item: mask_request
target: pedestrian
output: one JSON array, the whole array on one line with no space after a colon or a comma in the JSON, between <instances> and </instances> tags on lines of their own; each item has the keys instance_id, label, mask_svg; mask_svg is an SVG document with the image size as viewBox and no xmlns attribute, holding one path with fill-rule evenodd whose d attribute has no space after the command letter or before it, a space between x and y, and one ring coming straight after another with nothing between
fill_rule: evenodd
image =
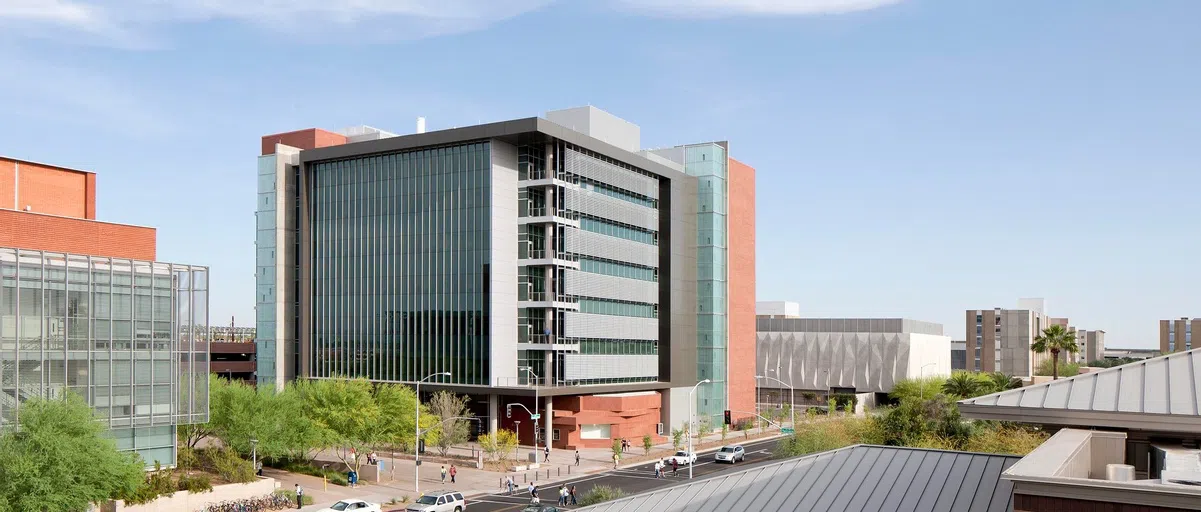
<instances>
[{"instance_id":1,"label":"pedestrian","mask_svg":"<svg viewBox=\"0 0 1201 512\"><path fill-rule=\"evenodd\" d=\"M549 462L549 456L550 452L549 445L548 445L544 447L544 462Z\"/></svg>"},{"instance_id":2,"label":"pedestrian","mask_svg":"<svg viewBox=\"0 0 1201 512\"><path fill-rule=\"evenodd\" d=\"M559 490L558 503L559 506L565 506L567 503L567 491L565 485L561 485Z\"/></svg>"},{"instance_id":3,"label":"pedestrian","mask_svg":"<svg viewBox=\"0 0 1201 512\"><path fill-rule=\"evenodd\" d=\"M452 464L449 470L449 474L451 479L451 483L455 485L456 481L457 470L456 466Z\"/></svg>"},{"instance_id":4,"label":"pedestrian","mask_svg":"<svg viewBox=\"0 0 1201 512\"><path fill-rule=\"evenodd\" d=\"M531 498L536 498L536 488L532 482L528 484L528 491L530 495Z\"/></svg>"},{"instance_id":5,"label":"pedestrian","mask_svg":"<svg viewBox=\"0 0 1201 512\"><path fill-rule=\"evenodd\" d=\"M578 466L580 465L580 454L578 450L578 448L575 452L575 465Z\"/></svg>"},{"instance_id":6,"label":"pedestrian","mask_svg":"<svg viewBox=\"0 0 1201 512\"><path fill-rule=\"evenodd\" d=\"M577 505L577 499L576 486L573 484L570 488L569 493L571 505Z\"/></svg>"},{"instance_id":7,"label":"pedestrian","mask_svg":"<svg viewBox=\"0 0 1201 512\"><path fill-rule=\"evenodd\" d=\"M656 461L656 462L653 467L654 471L654 475L657 480L660 476L660 462Z\"/></svg>"},{"instance_id":8,"label":"pedestrian","mask_svg":"<svg viewBox=\"0 0 1201 512\"><path fill-rule=\"evenodd\" d=\"M673 475L679 474L678 473L678 460L675 458L672 459Z\"/></svg>"},{"instance_id":9,"label":"pedestrian","mask_svg":"<svg viewBox=\"0 0 1201 512\"><path fill-rule=\"evenodd\" d=\"M613 455L614 470L618 469L618 465L620 457L619 454L615 453Z\"/></svg>"},{"instance_id":10,"label":"pedestrian","mask_svg":"<svg viewBox=\"0 0 1201 512\"><path fill-rule=\"evenodd\" d=\"M303 490L300 484L296 484L295 488L296 500L296 508L301 510L303 502Z\"/></svg>"},{"instance_id":11,"label":"pedestrian","mask_svg":"<svg viewBox=\"0 0 1201 512\"><path fill-rule=\"evenodd\" d=\"M444 484L446 483L447 474L447 470L445 465L443 465L440 470L441 478L441 483Z\"/></svg>"},{"instance_id":12,"label":"pedestrian","mask_svg":"<svg viewBox=\"0 0 1201 512\"><path fill-rule=\"evenodd\" d=\"M514 480L512 476L508 476L506 480L509 495L512 495L514 490Z\"/></svg>"}]
</instances>

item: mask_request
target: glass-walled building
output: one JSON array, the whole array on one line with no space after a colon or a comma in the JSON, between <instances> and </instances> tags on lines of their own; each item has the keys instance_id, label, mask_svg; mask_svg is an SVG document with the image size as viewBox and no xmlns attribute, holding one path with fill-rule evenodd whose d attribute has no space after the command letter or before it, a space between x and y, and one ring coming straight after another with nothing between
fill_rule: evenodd
<instances>
[{"instance_id":1,"label":"glass-walled building","mask_svg":"<svg viewBox=\"0 0 1201 512\"><path fill-rule=\"evenodd\" d=\"M71 392L82 397L95 408L99 418L110 427L120 449L136 451L147 464L175 465L177 425L208 422L208 271L206 267L6 248L0 250L0 427L17 422L23 401L36 397L55 398Z\"/></svg>"}]
</instances>

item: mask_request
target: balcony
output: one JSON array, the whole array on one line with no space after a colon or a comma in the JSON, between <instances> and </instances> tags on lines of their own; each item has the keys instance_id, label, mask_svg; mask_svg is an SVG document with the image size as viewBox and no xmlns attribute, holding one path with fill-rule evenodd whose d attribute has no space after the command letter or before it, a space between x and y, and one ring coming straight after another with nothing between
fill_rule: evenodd
<instances>
[{"instance_id":1,"label":"balcony","mask_svg":"<svg viewBox=\"0 0 1201 512\"><path fill-rule=\"evenodd\" d=\"M241 373L253 373L256 369L256 361L215 361L210 361L210 372L214 374L222 375L230 373L236 374Z\"/></svg>"},{"instance_id":2,"label":"balcony","mask_svg":"<svg viewBox=\"0 0 1201 512\"><path fill-rule=\"evenodd\" d=\"M558 294L550 294L546 292L530 292L526 297L518 296L518 308L552 308L570 310L575 311L579 310L578 298L574 296Z\"/></svg>"},{"instance_id":3,"label":"balcony","mask_svg":"<svg viewBox=\"0 0 1201 512\"><path fill-rule=\"evenodd\" d=\"M544 207L532 207L524 210L524 214L520 214L518 220L519 224L560 224L580 228L579 217L576 212L554 208Z\"/></svg>"},{"instance_id":4,"label":"balcony","mask_svg":"<svg viewBox=\"0 0 1201 512\"><path fill-rule=\"evenodd\" d=\"M555 266L569 268L579 270L578 255L566 252L540 249L534 249L529 251L524 257L518 260L518 266Z\"/></svg>"}]
</instances>

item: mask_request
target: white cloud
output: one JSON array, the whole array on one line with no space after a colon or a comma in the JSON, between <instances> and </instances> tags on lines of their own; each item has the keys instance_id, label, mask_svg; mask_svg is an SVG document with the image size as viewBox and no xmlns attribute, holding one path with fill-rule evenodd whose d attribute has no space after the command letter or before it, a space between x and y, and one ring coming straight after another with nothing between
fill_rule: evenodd
<instances>
[{"instance_id":1,"label":"white cloud","mask_svg":"<svg viewBox=\"0 0 1201 512\"><path fill-rule=\"evenodd\" d=\"M75 42L95 42L125 46L150 44L154 34L172 24L229 21L254 25L273 31L317 38L344 37L411 39L473 30L541 7L555 0L0 0L0 26L35 36L50 36L39 29L49 28L69 31L94 38Z\"/></svg>"},{"instance_id":2,"label":"white cloud","mask_svg":"<svg viewBox=\"0 0 1201 512\"><path fill-rule=\"evenodd\" d=\"M626 9L661 16L685 18L710 17L729 15L804 15L837 14L868 10L898 3L904 0L612 0L619 6Z\"/></svg>"}]
</instances>

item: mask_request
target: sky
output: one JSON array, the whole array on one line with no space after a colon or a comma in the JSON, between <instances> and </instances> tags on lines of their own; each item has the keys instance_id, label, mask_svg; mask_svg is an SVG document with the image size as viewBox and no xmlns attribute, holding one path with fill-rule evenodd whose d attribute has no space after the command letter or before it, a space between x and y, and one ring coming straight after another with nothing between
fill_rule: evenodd
<instances>
[{"instance_id":1,"label":"sky","mask_svg":"<svg viewBox=\"0 0 1201 512\"><path fill-rule=\"evenodd\" d=\"M410 134L421 115L431 130L537 115L549 110L592 104L640 125L644 148L729 139L732 156L757 168L757 292L759 300L796 300L805 316L900 316L943 323L949 336L962 340L965 309L1013 307L1020 297L1045 297L1050 315L1069 317L1078 328L1107 330L1107 346L1156 347L1159 319L1201 315L1198 221L1201 185L1201 2L1186 0L363 0L0 0L0 154L98 172L98 219L158 227L159 260L211 266L210 322L253 326L255 165L262 135L310 127L337 129L363 124Z\"/></svg>"}]
</instances>

